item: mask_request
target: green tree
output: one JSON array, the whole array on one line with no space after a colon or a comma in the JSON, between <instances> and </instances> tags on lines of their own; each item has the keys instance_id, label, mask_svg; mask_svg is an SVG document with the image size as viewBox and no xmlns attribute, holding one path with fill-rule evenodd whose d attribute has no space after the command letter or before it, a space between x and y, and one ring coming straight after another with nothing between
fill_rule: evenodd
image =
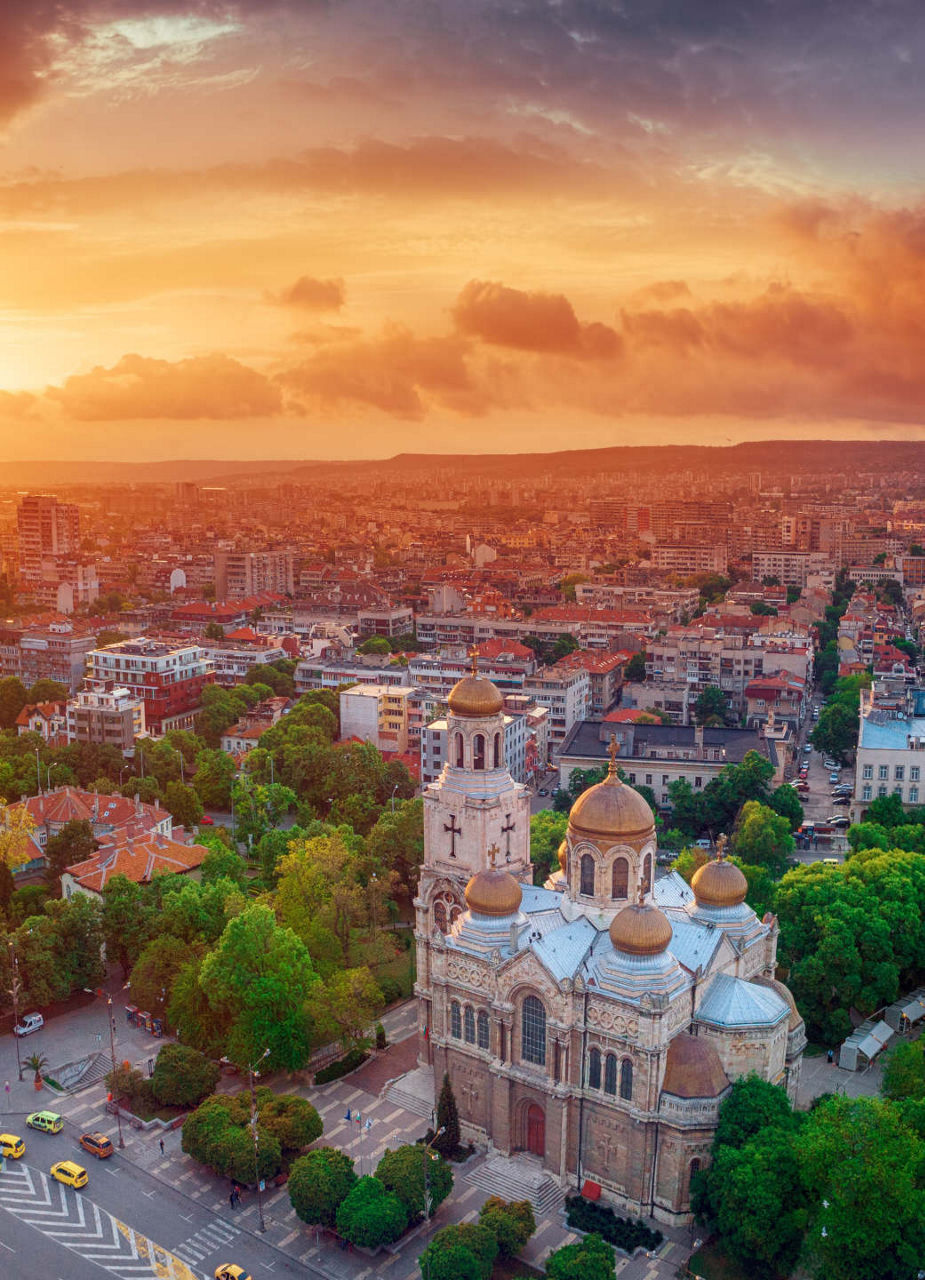
<instances>
[{"instance_id":1,"label":"green tree","mask_svg":"<svg viewBox=\"0 0 925 1280\"><path fill-rule=\"evenodd\" d=\"M215 847L210 846L209 851L201 864L201 882L205 885L215 882L221 879L228 880L240 887L244 886L247 878L247 869L246 864L236 851L223 846Z\"/></svg>"},{"instance_id":2,"label":"green tree","mask_svg":"<svg viewBox=\"0 0 925 1280\"><path fill-rule=\"evenodd\" d=\"M70 691L67 685L49 678L42 678L35 681L29 689L27 696L29 704L36 704L67 700L70 695Z\"/></svg>"},{"instance_id":3,"label":"green tree","mask_svg":"<svg viewBox=\"0 0 925 1280\"><path fill-rule=\"evenodd\" d=\"M323 1129L321 1118L312 1104L297 1095L289 1094L276 1095L267 1089L268 1097L259 1105L259 1122L265 1129L274 1134L285 1156L301 1151L321 1136Z\"/></svg>"},{"instance_id":4,"label":"green tree","mask_svg":"<svg viewBox=\"0 0 925 1280\"><path fill-rule=\"evenodd\" d=\"M206 626L204 633L205 639L218 640L222 640L225 635L225 630L222 625L211 620Z\"/></svg>"},{"instance_id":5,"label":"green tree","mask_svg":"<svg viewBox=\"0 0 925 1280\"><path fill-rule=\"evenodd\" d=\"M898 1042L888 1053L883 1064L881 1091L885 1098L898 1102L910 1099L917 1100L925 1098L925 1041L918 1040L913 1042Z\"/></svg>"},{"instance_id":6,"label":"green tree","mask_svg":"<svg viewBox=\"0 0 925 1280\"><path fill-rule=\"evenodd\" d=\"M319 1043L339 1040L345 1050L369 1044L371 1025L382 1011L385 1004L380 988L367 967L335 971L324 981L315 984L309 996L309 1004Z\"/></svg>"},{"instance_id":7,"label":"green tree","mask_svg":"<svg viewBox=\"0 0 925 1280\"><path fill-rule=\"evenodd\" d=\"M542 886L553 870L558 868L558 849L565 836L568 824L568 815L544 808L530 818L530 854L534 870L534 883Z\"/></svg>"},{"instance_id":8,"label":"green tree","mask_svg":"<svg viewBox=\"0 0 925 1280\"><path fill-rule=\"evenodd\" d=\"M151 1080L151 1088L155 1098L159 1103L178 1106L195 1106L214 1091L221 1074L219 1066L196 1049L180 1044L169 1044L162 1047L157 1056Z\"/></svg>"},{"instance_id":9,"label":"green tree","mask_svg":"<svg viewBox=\"0 0 925 1280\"><path fill-rule=\"evenodd\" d=\"M123 875L117 875L108 880L103 889L103 927L108 957L118 960L126 979L146 943L150 940L157 928L153 913L143 888Z\"/></svg>"},{"instance_id":10,"label":"green tree","mask_svg":"<svg viewBox=\"0 0 925 1280\"><path fill-rule=\"evenodd\" d=\"M295 1160L291 1166L287 1187L293 1207L298 1217L306 1223L333 1227L339 1207L357 1181L352 1160L342 1151L326 1147L318 1148Z\"/></svg>"},{"instance_id":11,"label":"green tree","mask_svg":"<svg viewBox=\"0 0 925 1280\"><path fill-rule=\"evenodd\" d=\"M887 851L892 845L892 832L882 825L868 820L862 823L853 825L848 828L846 834L852 853L862 849L877 848Z\"/></svg>"},{"instance_id":12,"label":"green tree","mask_svg":"<svg viewBox=\"0 0 925 1280\"><path fill-rule=\"evenodd\" d=\"M0 728L11 728L15 723L17 717L29 700L24 684L17 677L8 676L0 680Z\"/></svg>"},{"instance_id":13,"label":"green tree","mask_svg":"<svg viewBox=\"0 0 925 1280\"><path fill-rule=\"evenodd\" d=\"M892 1277L896 1280L915 1275L925 1255L925 1192L920 1179L924 1152L922 1141L905 1125L893 1104L875 1098L832 1095L814 1109L807 1119L799 1142L803 1173L813 1198L815 1210L809 1231L811 1266L816 1275L827 1280L857 1280L861 1277Z\"/></svg>"},{"instance_id":14,"label":"green tree","mask_svg":"<svg viewBox=\"0 0 925 1280\"><path fill-rule=\"evenodd\" d=\"M546 1274L549 1280L613 1280L616 1259L614 1249L599 1234L591 1233L575 1243L563 1246L549 1254L546 1259Z\"/></svg>"},{"instance_id":15,"label":"green tree","mask_svg":"<svg viewBox=\"0 0 925 1280\"><path fill-rule=\"evenodd\" d=\"M171 1027L175 1028L182 1041L199 1049L211 1057L217 1058L225 1055L228 1030L227 1022L222 1010L213 1008L200 982L202 959L196 958L187 963L174 980L167 1010L167 1019Z\"/></svg>"},{"instance_id":16,"label":"green tree","mask_svg":"<svg viewBox=\"0 0 925 1280\"><path fill-rule=\"evenodd\" d=\"M792 831L798 831L804 819L804 811L797 792L794 787L788 784L783 784L775 789L771 794L768 800L768 806L778 814L786 818Z\"/></svg>"},{"instance_id":17,"label":"green tree","mask_svg":"<svg viewBox=\"0 0 925 1280\"><path fill-rule=\"evenodd\" d=\"M641 682L645 680L646 676L646 656L645 652L641 651L632 655L626 664L624 671L624 680L634 682Z\"/></svg>"},{"instance_id":18,"label":"green tree","mask_svg":"<svg viewBox=\"0 0 925 1280\"><path fill-rule=\"evenodd\" d=\"M879 796L874 799L867 808L865 815L865 821L870 824L877 824L885 828L894 828L905 822L905 813L902 802L899 796L895 794L885 796Z\"/></svg>"},{"instance_id":19,"label":"green tree","mask_svg":"<svg viewBox=\"0 0 925 1280\"><path fill-rule=\"evenodd\" d=\"M707 685L698 696L695 702L694 711L696 722L701 725L712 724L724 724L728 710L728 703L726 695L719 687L712 685Z\"/></svg>"},{"instance_id":20,"label":"green tree","mask_svg":"<svg viewBox=\"0 0 925 1280\"><path fill-rule=\"evenodd\" d=\"M235 765L233 759L220 750L205 749L196 757L196 771L192 784L204 808L209 809L228 810L230 805L231 789L235 774Z\"/></svg>"},{"instance_id":21,"label":"green tree","mask_svg":"<svg viewBox=\"0 0 925 1280\"><path fill-rule=\"evenodd\" d=\"M743 805L737 826L733 835L733 848L738 857L747 864L766 867L772 874L782 875L795 846L788 819L776 813L766 805L754 800L749 800Z\"/></svg>"},{"instance_id":22,"label":"green tree","mask_svg":"<svg viewBox=\"0 0 925 1280\"><path fill-rule=\"evenodd\" d=\"M457 1106L449 1074L444 1074L436 1110L437 1130L444 1131L434 1139L433 1145L436 1150L445 1157L451 1157L460 1146L460 1130Z\"/></svg>"},{"instance_id":23,"label":"green tree","mask_svg":"<svg viewBox=\"0 0 925 1280\"><path fill-rule=\"evenodd\" d=\"M240 1067L256 1060L267 1047L271 1050L265 1068L293 1070L303 1067L310 1053L310 1028L305 1004L317 978L307 949L291 930L279 926L270 907L255 903L230 920L216 946L203 961L199 980L212 1008L225 1014L230 1027L227 1054Z\"/></svg>"},{"instance_id":24,"label":"green tree","mask_svg":"<svg viewBox=\"0 0 925 1280\"><path fill-rule=\"evenodd\" d=\"M388 1191L376 1177L362 1177L355 1183L337 1210L336 1221L338 1233L352 1244L368 1248L374 1248L394 1242L406 1230L408 1219L404 1205L398 1196Z\"/></svg>"},{"instance_id":25,"label":"green tree","mask_svg":"<svg viewBox=\"0 0 925 1280\"><path fill-rule=\"evenodd\" d=\"M387 638L379 636L370 636L358 646L357 653L364 655L374 655L378 654L383 655L391 652L391 647Z\"/></svg>"},{"instance_id":26,"label":"green tree","mask_svg":"<svg viewBox=\"0 0 925 1280\"><path fill-rule=\"evenodd\" d=\"M430 1217L449 1194L453 1185L453 1175L449 1165L435 1152L429 1151L422 1145L405 1145L393 1150L387 1149L377 1166L375 1175L387 1190L393 1191L403 1202L410 1222L425 1216L425 1189L431 1197Z\"/></svg>"},{"instance_id":27,"label":"green tree","mask_svg":"<svg viewBox=\"0 0 925 1280\"><path fill-rule=\"evenodd\" d=\"M552 646L551 655L554 662L559 660L578 650L579 644L575 636L570 633L563 633L557 637Z\"/></svg>"},{"instance_id":28,"label":"green tree","mask_svg":"<svg viewBox=\"0 0 925 1280\"><path fill-rule=\"evenodd\" d=\"M399 882L411 897L416 892L420 869L424 859L423 800L417 798L403 801L395 806L394 813L391 807L384 809L366 839L366 851L378 874L394 872Z\"/></svg>"},{"instance_id":29,"label":"green tree","mask_svg":"<svg viewBox=\"0 0 925 1280\"><path fill-rule=\"evenodd\" d=\"M184 1122L180 1144L183 1151L218 1174L244 1184L254 1184L256 1177L267 1179L278 1173L282 1163L282 1152L275 1135L258 1123L257 1128L258 1149L256 1161L253 1139L249 1126L249 1100L229 1098L223 1095L215 1095L205 1100Z\"/></svg>"},{"instance_id":30,"label":"green tree","mask_svg":"<svg viewBox=\"0 0 925 1280\"><path fill-rule=\"evenodd\" d=\"M175 823L190 831L197 825L204 812L203 805L198 794L192 787L184 785L178 781L168 781L164 790L164 806L170 813Z\"/></svg>"},{"instance_id":31,"label":"green tree","mask_svg":"<svg viewBox=\"0 0 925 1280\"><path fill-rule=\"evenodd\" d=\"M536 1230L536 1222L531 1204L527 1201L507 1202L496 1196L492 1196L483 1203L479 1211L479 1223L492 1232L496 1240L501 1258L513 1258L519 1254Z\"/></svg>"},{"instance_id":32,"label":"green tree","mask_svg":"<svg viewBox=\"0 0 925 1280\"><path fill-rule=\"evenodd\" d=\"M60 896L61 889L60 879L67 867L89 859L96 852L97 844L91 823L85 820L70 820L62 826L59 832L49 838L45 847L46 865L43 872L44 879L53 892Z\"/></svg>"},{"instance_id":33,"label":"green tree","mask_svg":"<svg viewBox=\"0 0 925 1280\"><path fill-rule=\"evenodd\" d=\"M132 969L131 984L132 999L136 1005L169 1023L166 1011L170 1001L174 984L190 957L189 944L167 933L160 932L143 946Z\"/></svg>"},{"instance_id":34,"label":"green tree","mask_svg":"<svg viewBox=\"0 0 925 1280\"><path fill-rule=\"evenodd\" d=\"M825 706L810 736L811 743L818 750L831 756L842 763L846 763L849 753L856 748L859 728L858 714L842 703L836 702Z\"/></svg>"},{"instance_id":35,"label":"green tree","mask_svg":"<svg viewBox=\"0 0 925 1280\"><path fill-rule=\"evenodd\" d=\"M798 1122L786 1093L780 1086L768 1083L753 1072L734 1081L731 1092L721 1104L718 1123L714 1138L714 1150L723 1147L740 1148L765 1129L774 1128L791 1132L796 1129Z\"/></svg>"},{"instance_id":36,"label":"green tree","mask_svg":"<svg viewBox=\"0 0 925 1280\"><path fill-rule=\"evenodd\" d=\"M498 1255L498 1244L491 1230L479 1223L452 1223L436 1232L432 1240L418 1259L424 1280L489 1280L495 1260Z\"/></svg>"}]
</instances>

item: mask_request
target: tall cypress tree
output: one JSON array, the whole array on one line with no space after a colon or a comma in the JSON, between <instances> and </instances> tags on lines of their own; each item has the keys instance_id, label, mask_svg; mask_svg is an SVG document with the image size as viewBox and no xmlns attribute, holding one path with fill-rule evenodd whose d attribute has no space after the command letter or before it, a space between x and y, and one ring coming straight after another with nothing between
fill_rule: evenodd
<instances>
[{"instance_id":1,"label":"tall cypress tree","mask_svg":"<svg viewBox=\"0 0 925 1280\"><path fill-rule=\"evenodd\" d=\"M449 1157L460 1145L460 1131L457 1105L448 1073L444 1073L436 1114L437 1129L443 1128L444 1132L433 1143L434 1148L445 1157Z\"/></svg>"}]
</instances>

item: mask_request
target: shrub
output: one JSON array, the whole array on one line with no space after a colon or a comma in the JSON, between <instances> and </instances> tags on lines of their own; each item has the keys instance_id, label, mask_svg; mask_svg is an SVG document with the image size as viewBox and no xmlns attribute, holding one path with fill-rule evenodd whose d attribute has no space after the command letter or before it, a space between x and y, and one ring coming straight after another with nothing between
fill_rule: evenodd
<instances>
[{"instance_id":1,"label":"shrub","mask_svg":"<svg viewBox=\"0 0 925 1280\"><path fill-rule=\"evenodd\" d=\"M419 1145L406 1145L393 1150L386 1150L376 1170L376 1176L388 1190L393 1191L402 1201L411 1220L424 1216L425 1183L431 1197L430 1217L449 1194L453 1185L453 1175L449 1165L436 1154Z\"/></svg>"},{"instance_id":2,"label":"shrub","mask_svg":"<svg viewBox=\"0 0 925 1280\"><path fill-rule=\"evenodd\" d=\"M357 1181L344 1199L336 1213L336 1224L338 1233L351 1243L363 1247L374 1248L396 1241L408 1226L408 1215L402 1202L393 1192L389 1192L376 1177L364 1177Z\"/></svg>"},{"instance_id":3,"label":"shrub","mask_svg":"<svg viewBox=\"0 0 925 1280\"><path fill-rule=\"evenodd\" d=\"M233 1098L214 1095L200 1105L184 1122L181 1140L182 1150L221 1176L231 1177L242 1183L253 1183L256 1177L269 1178L278 1174L282 1164L282 1151L279 1139L273 1131L257 1120L258 1151L256 1167L253 1140L249 1124L249 1100L244 1096Z\"/></svg>"},{"instance_id":4,"label":"shrub","mask_svg":"<svg viewBox=\"0 0 925 1280\"><path fill-rule=\"evenodd\" d=\"M536 1231L536 1221L529 1201L507 1202L499 1197L491 1197L481 1205L479 1213L479 1222L493 1233L497 1242L500 1256L504 1258L511 1258L517 1255Z\"/></svg>"},{"instance_id":5,"label":"shrub","mask_svg":"<svg viewBox=\"0 0 925 1280\"><path fill-rule=\"evenodd\" d=\"M564 1246L550 1253L546 1259L546 1274L549 1280L573 1280L580 1276L582 1280L613 1280L615 1269L615 1256L612 1248L597 1234L590 1234L578 1242Z\"/></svg>"},{"instance_id":6,"label":"shrub","mask_svg":"<svg viewBox=\"0 0 925 1280\"><path fill-rule=\"evenodd\" d=\"M213 1092L220 1076L220 1067L196 1049L180 1044L164 1045L158 1054L150 1083L155 1099L162 1104L181 1106L195 1106Z\"/></svg>"},{"instance_id":7,"label":"shrub","mask_svg":"<svg viewBox=\"0 0 925 1280\"><path fill-rule=\"evenodd\" d=\"M314 1084L323 1084L339 1079L353 1071L365 1062L369 1056L367 1052L358 1048L351 1050L343 1057L331 1063L314 1074Z\"/></svg>"},{"instance_id":8,"label":"shrub","mask_svg":"<svg viewBox=\"0 0 925 1280\"><path fill-rule=\"evenodd\" d=\"M316 1223L329 1227L334 1226L338 1209L357 1181L352 1160L342 1152L331 1148L321 1147L295 1160L290 1169L288 1188L291 1202L298 1217L306 1223Z\"/></svg>"},{"instance_id":9,"label":"shrub","mask_svg":"<svg viewBox=\"0 0 925 1280\"><path fill-rule=\"evenodd\" d=\"M307 1101L295 1095L272 1095L266 1100L258 1103L259 1124L276 1137L284 1153L290 1153L300 1151L321 1136L323 1125L316 1109Z\"/></svg>"},{"instance_id":10,"label":"shrub","mask_svg":"<svg viewBox=\"0 0 925 1280\"><path fill-rule=\"evenodd\" d=\"M623 1218L616 1215L612 1208L588 1201L579 1195L566 1197L567 1225L581 1231L597 1233L606 1241L629 1253L640 1247L650 1250L656 1249L662 1242L664 1237L658 1229L651 1229L640 1219Z\"/></svg>"},{"instance_id":11,"label":"shrub","mask_svg":"<svg viewBox=\"0 0 925 1280\"><path fill-rule=\"evenodd\" d=\"M448 1073L445 1073L443 1079L436 1112L437 1129L444 1129L443 1133L434 1140L434 1146L441 1154L448 1156L456 1151L460 1144L460 1131L457 1106Z\"/></svg>"},{"instance_id":12,"label":"shrub","mask_svg":"<svg viewBox=\"0 0 925 1280\"><path fill-rule=\"evenodd\" d=\"M385 1030L381 1022L376 1024L375 1031L375 1048L381 1051L387 1047L387 1039Z\"/></svg>"},{"instance_id":13,"label":"shrub","mask_svg":"<svg viewBox=\"0 0 925 1280\"><path fill-rule=\"evenodd\" d=\"M397 979L390 977L384 977L377 980L380 989L386 1005L394 1003L401 999L403 994L401 984Z\"/></svg>"},{"instance_id":14,"label":"shrub","mask_svg":"<svg viewBox=\"0 0 925 1280\"><path fill-rule=\"evenodd\" d=\"M443 1228L437 1232L419 1260L423 1275L430 1280L489 1280L498 1251L498 1245L491 1231L481 1224L457 1223Z\"/></svg>"},{"instance_id":15,"label":"shrub","mask_svg":"<svg viewBox=\"0 0 925 1280\"><path fill-rule=\"evenodd\" d=\"M138 1108L153 1109L156 1105L151 1081L142 1072L123 1063L105 1076L105 1082L114 1099L126 1101L130 1109Z\"/></svg>"}]
</instances>

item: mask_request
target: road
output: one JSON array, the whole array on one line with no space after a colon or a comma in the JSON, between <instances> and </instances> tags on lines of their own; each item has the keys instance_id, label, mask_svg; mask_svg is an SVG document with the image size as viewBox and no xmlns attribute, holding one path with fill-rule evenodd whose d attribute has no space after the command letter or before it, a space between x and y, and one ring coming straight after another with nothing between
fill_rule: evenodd
<instances>
[{"instance_id":1,"label":"road","mask_svg":"<svg viewBox=\"0 0 925 1280\"><path fill-rule=\"evenodd\" d=\"M101 1280L102 1271L121 1280L138 1280L151 1275L168 1280L192 1280L213 1275L216 1265L233 1260L258 1276L299 1277L322 1274L237 1226L230 1211L223 1217L147 1171L125 1160L118 1151L108 1160L98 1161L78 1148L76 1128L68 1122L60 1135L37 1134L20 1123L15 1130L25 1138L26 1154L18 1161L8 1160L0 1178L0 1267L21 1280ZM80 1192L63 1186L47 1176L51 1164L62 1159L76 1160L88 1170L90 1181Z\"/></svg>"},{"instance_id":2,"label":"road","mask_svg":"<svg viewBox=\"0 0 925 1280\"><path fill-rule=\"evenodd\" d=\"M800 760L809 758L809 772L807 780L810 787L809 794L801 800L804 811L804 821L826 822L831 815L842 813L848 815L848 807L835 806L831 794L835 785L829 781L830 770L823 767L824 755L814 749L808 757L801 755ZM798 850L796 855L801 862L813 862L825 857L838 857L841 861L847 844L843 834L828 840L820 840L818 848L809 850ZM853 782L853 770L849 767L838 770L840 782ZM811 720L806 725L807 737L814 726Z\"/></svg>"}]
</instances>

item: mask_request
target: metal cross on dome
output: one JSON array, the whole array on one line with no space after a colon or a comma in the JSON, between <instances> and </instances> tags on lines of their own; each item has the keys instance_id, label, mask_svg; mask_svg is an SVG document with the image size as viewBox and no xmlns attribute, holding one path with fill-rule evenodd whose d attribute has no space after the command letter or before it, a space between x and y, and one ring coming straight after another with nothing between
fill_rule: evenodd
<instances>
[{"instance_id":1,"label":"metal cross on dome","mask_svg":"<svg viewBox=\"0 0 925 1280\"><path fill-rule=\"evenodd\" d=\"M474 677L478 675L478 660L480 655L480 651L478 646L474 644L467 653L471 660L471 673Z\"/></svg>"},{"instance_id":2,"label":"metal cross on dome","mask_svg":"<svg viewBox=\"0 0 925 1280\"><path fill-rule=\"evenodd\" d=\"M722 832L716 839L716 856L718 861L723 861L725 857L725 852L728 841L728 837Z\"/></svg>"},{"instance_id":3,"label":"metal cross on dome","mask_svg":"<svg viewBox=\"0 0 925 1280\"><path fill-rule=\"evenodd\" d=\"M487 851L487 854L491 868L496 869L496 859L500 851L497 843L490 845Z\"/></svg>"},{"instance_id":4,"label":"metal cross on dome","mask_svg":"<svg viewBox=\"0 0 925 1280\"><path fill-rule=\"evenodd\" d=\"M611 732L610 739L610 744L608 750L610 760L608 772L610 777L617 776L617 766L616 761L620 750L616 735Z\"/></svg>"}]
</instances>

